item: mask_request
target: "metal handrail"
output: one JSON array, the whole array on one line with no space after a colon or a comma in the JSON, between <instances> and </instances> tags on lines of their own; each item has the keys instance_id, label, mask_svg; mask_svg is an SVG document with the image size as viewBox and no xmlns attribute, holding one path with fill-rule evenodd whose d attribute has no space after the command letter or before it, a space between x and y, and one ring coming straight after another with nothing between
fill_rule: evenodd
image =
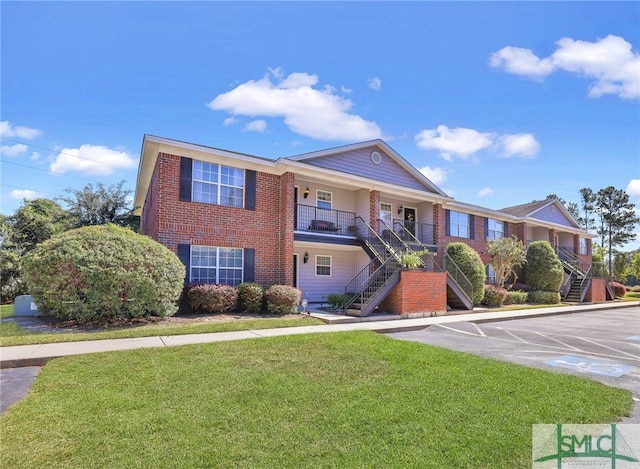
<instances>
[{"instance_id":1,"label":"metal handrail","mask_svg":"<svg viewBox=\"0 0 640 469\"><path fill-rule=\"evenodd\" d=\"M356 226L356 213L340 210L319 208L315 206L300 204L295 204L296 215L295 230L307 231L316 233L346 235L355 236Z\"/></svg>"},{"instance_id":2,"label":"metal handrail","mask_svg":"<svg viewBox=\"0 0 640 469\"><path fill-rule=\"evenodd\" d=\"M443 256L443 261L445 269L449 273L451 277L460 287L463 290L470 300L473 300L473 285L451 257L445 252Z\"/></svg>"},{"instance_id":3,"label":"metal handrail","mask_svg":"<svg viewBox=\"0 0 640 469\"><path fill-rule=\"evenodd\" d=\"M394 257L390 257L372 272L370 272L371 264L368 265L360 272L349 281L345 287L345 294L350 298L345 302L344 309L346 312L348 308L359 300L361 307L366 306L376 292L384 287L401 267ZM379 278L381 273L388 271L389 268L392 268L392 272L375 291L370 291L370 287ZM372 294L365 297L365 292L369 292Z\"/></svg>"},{"instance_id":4,"label":"metal handrail","mask_svg":"<svg viewBox=\"0 0 640 469\"><path fill-rule=\"evenodd\" d=\"M590 283L592 279L592 265L591 265L585 274L584 278L583 279L580 284L580 302L582 302L586 293L586 289Z\"/></svg>"}]
</instances>

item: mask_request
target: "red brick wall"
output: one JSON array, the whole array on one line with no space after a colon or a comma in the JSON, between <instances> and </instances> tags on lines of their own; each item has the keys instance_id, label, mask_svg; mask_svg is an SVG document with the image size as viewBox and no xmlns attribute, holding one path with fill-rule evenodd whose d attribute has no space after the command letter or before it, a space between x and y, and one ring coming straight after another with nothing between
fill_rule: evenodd
<instances>
[{"instance_id":1,"label":"red brick wall","mask_svg":"<svg viewBox=\"0 0 640 469\"><path fill-rule=\"evenodd\" d=\"M598 303L606 301L606 292L605 279L599 278L592 279L590 288L584 300L588 302Z\"/></svg>"},{"instance_id":2,"label":"red brick wall","mask_svg":"<svg viewBox=\"0 0 640 469\"><path fill-rule=\"evenodd\" d=\"M376 190L370 190L370 215L369 224L376 232L380 231L379 223L380 213L380 192Z\"/></svg>"},{"instance_id":3,"label":"red brick wall","mask_svg":"<svg viewBox=\"0 0 640 469\"><path fill-rule=\"evenodd\" d=\"M380 309L384 311L393 312L402 315L408 315L418 313L423 313L446 312L447 308L446 285L446 273L440 272L426 272L418 270L408 270L400 272L400 282L391 292L381 305Z\"/></svg>"},{"instance_id":4,"label":"red brick wall","mask_svg":"<svg viewBox=\"0 0 640 469\"><path fill-rule=\"evenodd\" d=\"M151 228L153 215L145 215L145 231L161 243L176 252L179 243L198 245L255 249L255 282L263 284L282 283L291 284L293 279L293 212L294 208L293 193L293 174L287 173L281 176L258 172L256 180L256 210L247 210L240 208L193 202L179 201L180 156L160 153L151 186L158 187L148 199L152 202L146 210L157 213L157 233Z\"/></svg>"}]
</instances>

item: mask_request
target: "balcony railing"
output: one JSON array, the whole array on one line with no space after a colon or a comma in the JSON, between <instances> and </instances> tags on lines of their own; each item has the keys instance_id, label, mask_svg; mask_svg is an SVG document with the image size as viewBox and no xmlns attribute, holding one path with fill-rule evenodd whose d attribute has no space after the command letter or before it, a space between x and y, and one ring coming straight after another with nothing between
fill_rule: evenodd
<instances>
[{"instance_id":1,"label":"balcony railing","mask_svg":"<svg viewBox=\"0 0 640 469\"><path fill-rule=\"evenodd\" d=\"M394 219L393 227L402 227L414 236L419 242L426 244L434 244L434 225L425 223L408 221L396 219ZM396 230L400 232L403 230L402 229Z\"/></svg>"},{"instance_id":2,"label":"balcony railing","mask_svg":"<svg viewBox=\"0 0 640 469\"><path fill-rule=\"evenodd\" d=\"M297 204L295 215L295 230L323 234L356 236L357 232L356 223L356 217L355 213L346 211L330 209L324 209L313 206Z\"/></svg>"}]
</instances>

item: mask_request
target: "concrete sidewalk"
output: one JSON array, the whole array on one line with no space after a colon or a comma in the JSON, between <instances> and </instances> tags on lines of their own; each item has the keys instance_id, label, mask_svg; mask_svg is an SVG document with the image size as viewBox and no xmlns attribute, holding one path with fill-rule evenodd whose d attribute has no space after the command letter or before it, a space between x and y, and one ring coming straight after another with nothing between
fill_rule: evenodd
<instances>
[{"instance_id":1,"label":"concrete sidewalk","mask_svg":"<svg viewBox=\"0 0 640 469\"><path fill-rule=\"evenodd\" d=\"M287 335L362 330L369 330L382 333L399 332L423 329L429 325L452 323L465 321L482 322L519 318L536 317L559 314L640 306L640 301L629 301L533 309L495 312L477 312L461 314L451 314L426 318L386 320L339 323L344 316L331 315L320 312L312 312L312 316L318 317L328 322L324 325L229 332L117 339L17 346L0 347L0 368L11 368L42 365L50 359L73 355L146 348L178 346Z\"/></svg>"}]
</instances>

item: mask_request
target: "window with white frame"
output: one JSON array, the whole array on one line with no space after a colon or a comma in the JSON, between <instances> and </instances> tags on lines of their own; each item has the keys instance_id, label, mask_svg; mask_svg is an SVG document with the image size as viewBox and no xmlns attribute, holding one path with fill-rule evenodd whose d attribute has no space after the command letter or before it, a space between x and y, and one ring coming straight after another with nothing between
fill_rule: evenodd
<instances>
[{"instance_id":1,"label":"window with white frame","mask_svg":"<svg viewBox=\"0 0 640 469\"><path fill-rule=\"evenodd\" d=\"M451 236L463 238L470 238L470 215L468 214L454 211L450 211L449 230L450 237Z\"/></svg>"},{"instance_id":2,"label":"window with white frame","mask_svg":"<svg viewBox=\"0 0 640 469\"><path fill-rule=\"evenodd\" d=\"M579 253L582 255L587 255L588 253L588 246L587 239L585 238L580 238L579 241Z\"/></svg>"},{"instance_id":3,"label":"window with white frame","mask_svg":"<svg viewBox=\"0 0 640 469\"><path fill-rule=\"evenodd\" d=\"M492 240L496 240L502 238L504 235L504 223L501 221L489 218L487 221L487 239Z\"/></svg>"},{"instance_id":4,"label":"window with white frame","mask_svg":"<svg viewBox=\"0 0 640 469\"><path fill-rule=\"evenodd\" d=\"M493 284L495 284L496 280L496 272L492 265L491 264L487 264L486 269L487 282Z\"/></svg>"},{"instance_id":5,"label":"window with white frame","mask_svg":"<svg viewBox=\"0 0 640 469\"><path fill-rule=\"evenodd\" d=\"M389 225L391 225L392 221L392 205L389 203L381 202L380 207L380 218Z\"/></svg>"},{"instance_id":6,"label":"window with white frame","mask_svg":"<svg viewBox=\"0 0 640 469\"><path fill-rule=\"evenodd\" d=\"M190 263L190 282L196 283L217 284L222 284L236 286L243 282L243 250L239 248L230 248L199 246L191 246Z\"/></svg>"},{"instance_id":7,"label":"window with white frame","mask_svg":"<svg viewBox=\"0 0 640 469\"><path fill-rule=\"evenodd\" d=\"M318 190L316 196L316 203L317 208L328 210L331 210L332 206L332 193L326 191Z\"/></svg>"},{"instance_id":8,"label":"window with white frame","mask_svg":"<svg viewBox=\"0 0 640 469\"><path fill-rule=\"evenodd\" d=\"M244 170L227 166L195 160L193 162L193 170L192 201L236 207L243 207L244 201Z\"/></svg>"},{"instance_id":9,"label":"window with white frame","mask_svg":"<svg viewBox=\"0 0 640 469\"><path fill-rule=\"evenodd\" d=\"M331 276L332 265L331 267L332 260L331 256L320 255L316 255L316 276Z\"/></svg>"}]
</instances>

